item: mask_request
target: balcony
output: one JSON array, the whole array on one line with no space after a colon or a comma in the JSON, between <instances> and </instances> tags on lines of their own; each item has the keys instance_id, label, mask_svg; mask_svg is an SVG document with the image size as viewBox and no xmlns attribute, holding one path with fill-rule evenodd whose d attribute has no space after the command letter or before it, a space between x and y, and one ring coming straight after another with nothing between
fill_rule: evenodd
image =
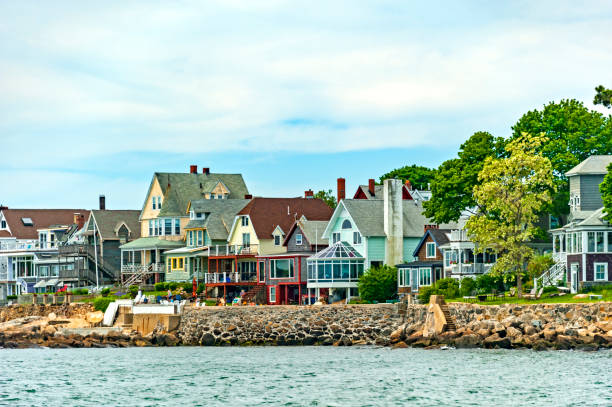
<instances>
[{"instance_id":1,"label":"balcony","mask_svg":"<svg viewBox=\"0 0 612 407\"><path fill-rule=\"evenodd\" d=\"M121 266L121 274L128 274L145 273L149 272L154 273L161 273L165 272L165 263L152 263L147 265L137 264L125 264Z\"/></svg>"},{"instance_id":2,"label":"balcony","mask_svg":"<svg viewBox=\"0 0 612 407\"><path fill-rule=\"evenodd\" d=\"M453 242L462 242L469 241L468 234L467 236L467 231L463 229L459 230L452 230L451 232L450 241Z\"/></svg>"},{"instance_id":3,"label":"balcony","mask_svg":"<svg viewBox=\"0 0 612 407\"><path fill-rule=\"evenodd\" d=\"M453 264L450 266L452 274L460 275L473 274L483 274L489 272L494 263L488 263L484 264L480 263L475 264Z\"/></svg>"},{"instance_id":4,"label":"balcony","mask_svg":"<svg viewBox=\"0 0 612 407\"><path fill-rule=\"evenodd\" d=\"M31 241L26 242L8 241L0 241L0 251L9 251L24 250L22 251L30 250L39 249L39 244L37 240L36 241Z\"/></svg>"},{"instance_id":5,"label":"balcony","mask_svg":"<svg viewBox=\"0 0 612 407\"><path fill-rule=\"evenodd\" d=\"M217 256L238 256L242 255L246 256L253 255L251 256L258 255L258 245L217 245L209 247L208 252L208 257Z\"/></svg>"},{"instance_id":6,"label":"balcony","mask_svg":"<svg viewBox=\"0 0 612 407\"><path fill-rule=\"evenodd\" d=\"M204 283L207 284L235 283L252 283L257 282L257 272L225 272L223 273L204 273Z\"/></svg>"}]
</instances>

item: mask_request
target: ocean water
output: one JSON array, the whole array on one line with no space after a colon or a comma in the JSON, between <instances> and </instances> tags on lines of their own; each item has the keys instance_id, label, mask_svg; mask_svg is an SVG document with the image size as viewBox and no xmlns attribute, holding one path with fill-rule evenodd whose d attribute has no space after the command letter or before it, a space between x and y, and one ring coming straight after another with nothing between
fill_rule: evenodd
<instances>
[{"instance_id":1,"label":"ocean water","mask_svg":"<svg viewBox=\"0 0 612 407\"><path fill-rule=\"evenodd\" d=\"M612 351L590 353L566 351L538 352L523 350L433 350L362 347L250 347L246 348L206 347L180 347L172 348L43 349L0 350L0 405L15 406L403 406L612 406Z\"/></svg>"}]
</instances>

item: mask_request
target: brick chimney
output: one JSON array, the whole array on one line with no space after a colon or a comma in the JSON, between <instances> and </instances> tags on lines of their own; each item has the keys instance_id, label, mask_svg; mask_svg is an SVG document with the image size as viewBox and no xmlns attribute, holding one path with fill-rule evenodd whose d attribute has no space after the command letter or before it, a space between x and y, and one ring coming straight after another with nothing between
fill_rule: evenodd
<instances>
[{"instance_id":1,"label":"brick chimney","mask_svg":"<svg viewBox=\"0 0 612 407\"><path fill-rule=\"evenodd\" d=\"M439 225L435 224L425 224L424 227L424 232L427 232L427 230L434 229L439 229Z\"/></svg>"},{"instance_id":2,"label":"brick chimney","mask_svg":"<svg viewBox=\"0 0 612 407\"><path fill-rule=\"evenodd\" d=\"M105 204L105 195L100 195L99 198L99 208L100 210L104 210L106 209Z\"/></svg>"},{"instance_id":3,"label":"brick chimney","mask_svg":"<svg viewBox=\"0 0 612 407\"><path fill-rule=\"evenodd\" d=\"M337 181L337 200L338 202L346 198L345 189L345 179L343 178L338 178Z\"/></svg>"},{"instance_id":4,"label":"brick chimney","mask_svg":"<svg viewBox=\"0 0 612 407\"><path fill-rule=\"evenodd\" d=\"M368 182L368 189L371 196L375 196L375 180L373 179L369 179Z\"/></svg>"},{"instance_id":5,"label":"brick chimney","mask_svg":"<svg viewBox=\"0 0 612 407\"><path fill-rule=\"evenodd\" d=\"M197 174L197 165L190 165L190 174Z\"/></svg>"},{"instance_id":6,"label":"brick chimney","mask_svg":"<svg viewBox=\"0 0 612 407\"><path fill-rule=\"evenodd\" d=\"M210 173L210 168L204 167L202 169L202 173L206 175L209 175Z\"/></svg>"},{"instance_id":7,"label":"brick chimney","mask_svg":"<svg viewBox=\"0 0 612 407\"><path fill-rule=\"evenodd\" d=\"M410 181L407 179L405 182L405 184L408 190L412 190L412 186Z\"/></svg>"},{"instance_id":8,"label":"brick chimney","mask_svg":"<svg viewBox=\"0 0 612 407\"><path fill-rule=\"evenodd\" d=\"M304 197L307 199L313 199L314 197L314 192L310 189L304 192Z\"/></svg>"},{"instance_id":9,"label":"brick chimney","mask_svg":"<svg viewBox=\"0 0 612 407\"><path fill-rule=\"evenodd\" d=\"M244 199L251 199L253 198L252 194L245 194Z\"/></svg>"}]
</instances>

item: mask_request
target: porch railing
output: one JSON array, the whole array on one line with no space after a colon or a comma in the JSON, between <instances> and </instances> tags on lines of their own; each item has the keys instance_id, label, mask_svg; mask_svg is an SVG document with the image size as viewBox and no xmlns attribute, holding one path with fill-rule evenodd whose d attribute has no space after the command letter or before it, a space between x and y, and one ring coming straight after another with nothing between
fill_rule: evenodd
<instances>
[{"instance_id":1,"label":"porch railing","mask_svg":"<svg viewBox=\"0 0 612 407\"><path fill-rule=\"evenodd\" d=\"M258 245L248 245L217 245L209 247L208 252L208 256L217 256L240 255L258 255Z\"/></svg>"},{"instance_id":2,"label":"porch railing","mask_svg":"<svg viewBox=\"0 0 612 407\"><path fill-rule=\"evenodd\" d=\"M257 282L257 272L225 272L223 273L204 273L204 280L205 284L231 283L242 282Z\"/></svg>"}]
</instances>

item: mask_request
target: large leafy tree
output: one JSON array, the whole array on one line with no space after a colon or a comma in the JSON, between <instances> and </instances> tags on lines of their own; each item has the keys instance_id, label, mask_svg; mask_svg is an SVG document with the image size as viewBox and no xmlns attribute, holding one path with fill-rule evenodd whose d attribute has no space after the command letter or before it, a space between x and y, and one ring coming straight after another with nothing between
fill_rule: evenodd
<instances>
[{"instance_id":1,"label":"large leafy tree","mask_svg":"<svg viewBox=\"0 0 612 407\"><path fill-rule=\"evenodd\" d=\"M601 85L600 85L595 88L596 94L594 98L593 103L596 105L600 104L608 108L612 108L612 89L608 89Z\"/></svg>"},{"instance_id":2,"label":"large leafy tree","mask_svg":"<svg viewBox=\"0 0 612 407\"><path fill-rule=\"evenodd\" d=\"M381 183L386 179L400 179L403 181L409 180L414 188L422 190L425 190L432 181L435 174L435 169L431 169L426 167L412 164L414 165L406 166L390 171L379 178Z\"/></svg>"},{"instance_id":3,"label":"large leafy tree","mask_svg":"<svg viewBox=\"0 0 612 407\"><path fill-rule=\"evenodd\" d=\"M513 127L513 139L521 138L524 133L536 135L543 134L549 140L539 146L538 151L551 162L557 190L552 203L546 210L557 216L563 216L569 212L569 184L564 174L585 159L594 154L612 154L612 118L586 108L583 103L573 99L550 103L541 110L530 111L523 115Z\"/></svg>"},{"instance_id":4,"label":"large leafy tree","mask_svg":"<svg viewBox=\"0 0 612 407\"><path fill-rule=\"evenodd\" d=\"M314 198L322 199L325 203L333 209L335 209L337 205L336 197L333 195L333 191L331 190L320 190L314 194Z\"/></svg>"},{"instance_id":5,"label":"large leafy tree","mask_svg":"<svg viewBox=\"0 0 612 407\"><path fill-rule=\"evenodd\" d=\"M464 210L474 210L478 206L473 196L473 188L478 182L478 175L484 165L485 160L489 157L500 157L503 153L503 139L493 137L489 132L476 132L464 143L460 147L457 158L444 161L437 170L431 186L432 196L429 201L424 202L425 215L438 223L446 223L450 221L456 221Z\"/></svg>"},{"instance_id":6,"label":"large leafy tree","mask_svg":"<svg viewBox=\"0 0 612 407\"><path fill-rule=\"evenodd\" d=\"M488 157L478 177L479 184L474 187L474 198L483 211L469 219L466 225L469 235L480 251L491 249L497 252L499 257L491 272L516 276L517 290L520 297L522 289L522 278L527 262L533 257L533 251L527 244L531 241L538 231L537 223L541 212L551 200L551 191L555 191L551 161L540 152L547 140L544 136L533 136L526 134L516 138L505 146L508 157L496 158Z\"/></svg>"},{"instance_id":7,"label":"large leafy tree","mask_svg":"<svg viewBox=\"0 0 612 407\"><path fill-rule=\"evenodd\" d=\"M604 204L605 218L608 222L612 223L612 163L607 168L608 172L604 178L604 181L600 184L599 188L601 193L603 204Z\"/></svg>"}]
</instances>

